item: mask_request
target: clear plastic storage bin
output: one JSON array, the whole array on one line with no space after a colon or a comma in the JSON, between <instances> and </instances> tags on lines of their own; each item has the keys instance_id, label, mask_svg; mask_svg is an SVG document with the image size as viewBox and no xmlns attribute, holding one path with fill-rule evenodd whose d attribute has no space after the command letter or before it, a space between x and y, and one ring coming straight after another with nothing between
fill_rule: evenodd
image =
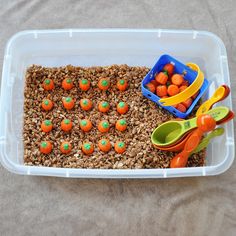
<instances>
[{"instance_id":1,"label":"clear plastic storage bin","mask_svg":"<svg viewBox=\"0 0 236 236\"><path fill-rule=\"evenodd\" d=\"M141 29L65 29L63 30L44 30L24 31L16 34L9 41L6 47L3 66L2 76L0 110L0 157L2 165L12 172L19 174L70 177L111 178L162 178L192 176L203 176L220 174L228 169L234 160L234 137L232 121L224 125L225 131L224 135L213 139L207 149L206 166L200 167L173 169L140 169L118 170L84 169L55 168L49 167L25 166L23 160L23 139L22 135L23 125L24 79L26 68L32 64L38 64L49 67L62 66L69 64L77 66L101 66L115 64L127 64L133 66L147 66L151 68L159 57L163 54L170 54L183 63L191 61L199 65L210 83L209 92L205 95L205 99L210 96L220 84L230 84L226 49L220 38L210 32L197 31L150 29L151 30ZM219 103L232 109L231 97Z\"/></svg>"}]
</instances>

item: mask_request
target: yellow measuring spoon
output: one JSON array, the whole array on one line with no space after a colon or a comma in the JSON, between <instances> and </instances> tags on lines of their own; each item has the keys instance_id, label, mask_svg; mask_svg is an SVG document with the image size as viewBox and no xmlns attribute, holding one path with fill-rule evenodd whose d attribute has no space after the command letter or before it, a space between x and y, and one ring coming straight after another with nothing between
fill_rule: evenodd
<instances>
[{"instance_id":1,"label":"yellow measuring spoon","mask_svg":"<svg viewBox=\"0 0 236 236\"><path fill-rule=\"evenodd\" d=\"M197 127L197 122L196 124L197 117L188 120L178 121L176 120L168 121L162 124L156 128L153 132L151 136L151 140L154 145L163 146L161 147L167 146L175 142L181 138L185 133ZM214 121L219 121L225 118L229 112L229 108L221 106L223 107L217 107L210 110L205 113L210 115L216 120Z\"/></svg>"},{"instance_id":2,"label":"yellow measuring spoon","mask_svg":"<svg viewBox=\"0 0 236 236\"><path fill-rule=\"evenodd\" d=\"M218 88L217 88L211 98L210 98L202 104L199 108L196 113L196 116L198 116L204 113L209 110L212 106L214 104L221 100L225 95L226 90L225 87L221 86Z\"/></svg>"}]
</instances>

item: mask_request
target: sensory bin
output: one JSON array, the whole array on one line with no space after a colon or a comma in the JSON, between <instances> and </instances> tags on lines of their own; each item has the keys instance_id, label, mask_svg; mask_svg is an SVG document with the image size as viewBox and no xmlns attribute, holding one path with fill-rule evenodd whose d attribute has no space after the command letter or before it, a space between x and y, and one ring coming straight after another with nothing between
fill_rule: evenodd
<instances>
[{"instance_id":1,"label":"sensory bin","mask_svg":"<svg viewBox=\"0 0 236 236\"><path fill-rule=\"evenodd\" d=\"M152 144L150 137L153 130L160 124L174 118L172 114L143 96L141 90L141 81L146 76L150 69L145 67L132 67L125 65L114 65L102 67L76 67L69 65L64 67L50 68L34 65L27 69L25 80L24 123L24 165L75 168L99 168L112 169L145 168L170 168L170 160L176 153L156 149ZM188 160L187 167L204 166L205 150L196 154L192 154ZM194 114L199 106L198 102L190 116Z\"/></svg>"}]
</instances>

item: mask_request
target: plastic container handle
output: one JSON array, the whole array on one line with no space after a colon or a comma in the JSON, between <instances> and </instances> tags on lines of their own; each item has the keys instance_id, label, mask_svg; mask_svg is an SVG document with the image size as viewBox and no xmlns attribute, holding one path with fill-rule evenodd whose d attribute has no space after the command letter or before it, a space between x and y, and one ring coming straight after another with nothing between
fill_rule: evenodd
<instances>
[{"instance_id":1,"label":"plastic container handle","mask_svg":"<svg viewBox=\"0 0 236 236\"><path fill-rule=\"evenodd\" d=\"M160 102L162 106L171 106L185 101L189 98L196 94L201 87L204 81L204 75L203 73L197 65L193 63L187 63L186 65L191 69L198 72L196 78L190 86L182 92L174 96L168 98L160 99L159 102Z\"/></svg>"}]
</instances>

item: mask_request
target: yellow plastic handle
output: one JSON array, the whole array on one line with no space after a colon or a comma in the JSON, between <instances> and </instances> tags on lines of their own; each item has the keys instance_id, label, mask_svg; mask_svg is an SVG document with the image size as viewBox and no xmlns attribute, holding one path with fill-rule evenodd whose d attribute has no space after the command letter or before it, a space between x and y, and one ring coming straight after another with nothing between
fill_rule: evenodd
<instances>
[{"instance_id":1,"label":"yellow plastic handle","mask_svg":"<svg viewBox=\"0 0 236 236\"><path fill-rule=\"evenodd\" d=\"M203 73L197 65L193 63L187 63L186 65L191 69L195 71L197 71L197 75L195 79L191 85L183 91L180 93L174 96L168 98L160 99L159 102L164 106L171 106L185 101L189 98L193 96L194 94L198 92L198 91L201 87L204 81L204 75Z\"/></svg>"},{"instance_id":2,"label":"yellow plastic handle","mask_svg":"<svg viewBox=\"0 0 236 236\"><path fill-rule=\"evenodd\" d=\"M221 86L217 88L212 96L213 97L211 97L202 104L198 109L196 113L196 116L198 116L206 112L210 109L211 109L212 105L216 103L217 102L221 101L224 97L225 95L225 91L226 91L224 86Z\"/></svg>"}]
</instances>

